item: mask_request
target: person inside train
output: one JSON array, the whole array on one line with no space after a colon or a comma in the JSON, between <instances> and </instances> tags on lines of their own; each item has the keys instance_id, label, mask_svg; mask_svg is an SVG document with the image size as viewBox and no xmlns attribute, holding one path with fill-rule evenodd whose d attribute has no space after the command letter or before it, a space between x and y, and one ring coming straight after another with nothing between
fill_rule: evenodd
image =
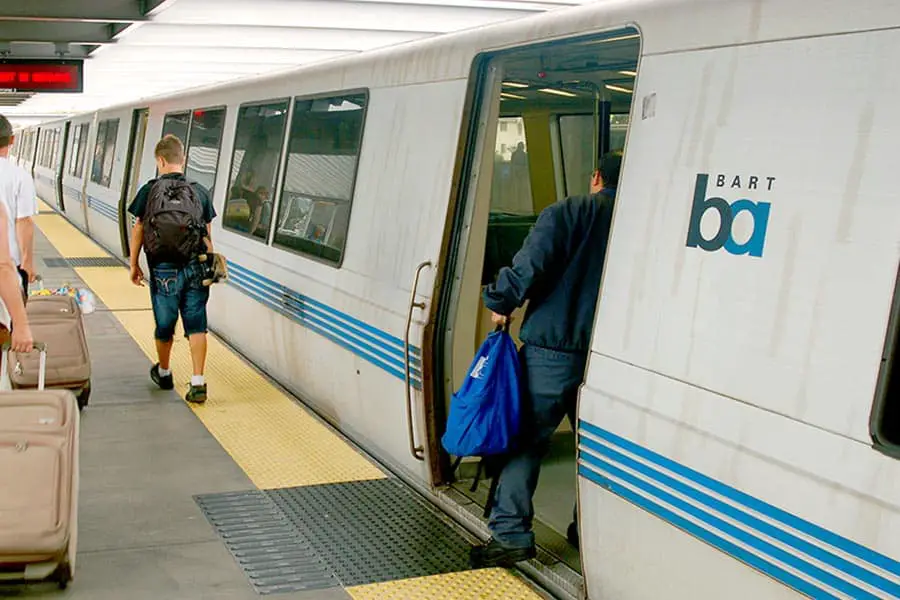
<instances>
[{"instance_id":1,"label":"person inside train","mask_svg":"<svg viewBox=\"0 0 900 600\"><path fill-rule=\"evenodd\" d=\"M11 257L15 264L22 281L23 295L27 297L28 285L36 280L36 272L34 264L34 217L38 211L35 187L32 177L26 170L9 159L10 148L15 141L12 126L5 116L0 115L0 178L9 181L12 187L1 197L7 212L9 225L8 234Z\"/></svg>"},{"instance_id":2,"label":"person inside train","mask_svg":"<svg viewBox=\"0 0 900 600\"><path fill-rule=\"evenodd\" d=\"M603 155L592 177L589 196L567 198L544 209L509 266L501 269L495 283L484 287L483 298L495 324L505 324L514 310L530 301L520 332L520 357L523 395L521 433L516 448L507 459L500 473L489 526L493 537L486 544L473 548L470 558L472 568L508 566L536 556L532 522L534 515L533 500L541 465L552 435L566 415L574 424L577 394L584 375L622 158L620 151ZM568 532L569 541L577 546L577 526L574 521Z\"/></svg>"},{"instance_id":3,"label":"person inside train","mask_svg":"<svg viewBox=\"0 0 900 600\"><path fill-rule=\"evenodd\" d=\"M160 388L170 390L174 388L170 359L176 323L180 312L185 335L189 340L193 370L190 386L186 396L187 402L202 403L207 399L207 387L204 376L207 348L207 305L210 289L202 284L203 272L196 256L204 250L212 252L211 223L216 215L207 190L197 182L187 182L184 173L184 146L176 136L169 134L156 144L155 155L160 176L141 187L128 210L137 220L132 233L131 248L131 280L135 285L142 286L144 277L139 261L140 250L144 248L150 270L149 285L155 324L155 339L159 361L151 368L150 377ZM153 249L145 244L144 230L153 226L165 206L174 204L173 199L182 204L190 203L204 223L182 227L176 226L153 237ZM205 228L195 244L187 244L184 238L169 241L173 231L181 231L177 236L197 235L196 227ZM166 214L166 221L171 222L177 212L183 214L180 208ZM194 248L188 252L185 248L190 245Z\"/></svg>"}]
</instances>

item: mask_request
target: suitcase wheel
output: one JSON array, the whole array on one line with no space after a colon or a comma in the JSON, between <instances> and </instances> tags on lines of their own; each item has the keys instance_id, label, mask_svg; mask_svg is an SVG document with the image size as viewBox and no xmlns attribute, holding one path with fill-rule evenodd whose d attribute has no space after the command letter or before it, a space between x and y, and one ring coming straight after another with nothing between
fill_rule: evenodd
<instances>
[{"instance_id":1,"label":"suitcase wheel","mask_svg":"<svg viewBox=\"0 0 900 600\"><path fill-rule=\"evenodd\" d=\"M66 589L73 578L71 567L68 563L61 563L54 574L54 579L60 589Z\"/></svg>"},{"instance_id":2,"label":"suitcase wheel","mask_svg":"<svg viewBox=\"0 0 900 600\"><path fill-rule=\"evenodd\" d=\"M88 405L90 394L91 396L91 385L89 381L82 389L78 394L76 398L77 400L78 410L81 411Z\"/></svg>"}]
</instances>

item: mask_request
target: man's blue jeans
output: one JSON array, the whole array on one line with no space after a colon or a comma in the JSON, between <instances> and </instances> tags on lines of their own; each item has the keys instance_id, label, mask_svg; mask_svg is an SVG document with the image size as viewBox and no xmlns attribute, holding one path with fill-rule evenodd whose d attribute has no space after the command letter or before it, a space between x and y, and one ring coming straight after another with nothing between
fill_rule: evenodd
<instances>
[{"instance_id":1,"label":"man's blue jeans","mask_svg":"<svg viewBox=\"0 0 900 600\"><path fill-rule=\"evenodd\" d=\"M504 546L521 548L535 545L532 523L534 515L533 497L537 487L542 458L546 455L551 437L566 415L574 423L578 390L583 380L587 358L586 354L561 352L525 344L519 352L522 369L522 425L517 448L501 471L489 523L493 538Z\"/></svg>"},{"instance_id":2,"label":"man's blue jeans","mask_svg":"<svg viewBox=\"0 0 900 600\"><path fill-rule=\"evenodd\" d=\"M207 313L206 308L209 297L209 288L202 285L203 270L195 260L185 265L161 264L151 267L149 281L152 307L156 325L155 339L165 342L172 341L176 325L180 313L185 336L201 333L207 333Z\"/></svg>"}]
</instances>

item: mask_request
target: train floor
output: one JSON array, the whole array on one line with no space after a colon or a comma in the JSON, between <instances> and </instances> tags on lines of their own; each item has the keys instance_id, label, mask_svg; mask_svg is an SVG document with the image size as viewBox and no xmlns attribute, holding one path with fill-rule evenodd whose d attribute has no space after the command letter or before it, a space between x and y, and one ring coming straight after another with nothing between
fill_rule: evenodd
<instances>
[{"instance_id":1,"label":"train floor","mask_svg":"<svg viewBox=\"0 0 900 600\"><path fill-rule=\"evenodd\" d=\"M177 334L172 360L176 391L161 391L148 379L153 352L153 322L147 288L131 286L126 267L43 203L36 236L37 265L47 288L65 284L92 289L98 309L84 317L93 367L91 400L82 415L78 546L75 580L64 592L49 584L0 586L0 597L114 600L237 600L267 597L294 599L534 599L547 597L516 572L502 569L468 570L467 551L476 540L420 496L386 472L214 336L210 336L207 375L209 398L205 405L191 406L182 399L191 375L187 341Z\"/></svg>"}]
</instances>

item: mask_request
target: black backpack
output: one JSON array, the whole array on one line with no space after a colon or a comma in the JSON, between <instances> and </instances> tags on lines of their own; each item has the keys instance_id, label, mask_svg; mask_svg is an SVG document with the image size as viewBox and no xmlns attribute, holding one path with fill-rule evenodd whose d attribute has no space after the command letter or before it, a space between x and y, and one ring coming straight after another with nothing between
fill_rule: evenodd
<instances>
[{"instance_id":1,"label":"black backpack","mask_svg":"<svg viewBox=\"0 0 900 600\"><path fill-rule=\"evenodd\" d=\"M155 262L169 262L177 264L185 264L206 249L204 239L207 233L203 218L203 208L191 184L182 178L160 177L151 188L144 217L143 245L146 253Z\"/></svg>"}]
</instances>

